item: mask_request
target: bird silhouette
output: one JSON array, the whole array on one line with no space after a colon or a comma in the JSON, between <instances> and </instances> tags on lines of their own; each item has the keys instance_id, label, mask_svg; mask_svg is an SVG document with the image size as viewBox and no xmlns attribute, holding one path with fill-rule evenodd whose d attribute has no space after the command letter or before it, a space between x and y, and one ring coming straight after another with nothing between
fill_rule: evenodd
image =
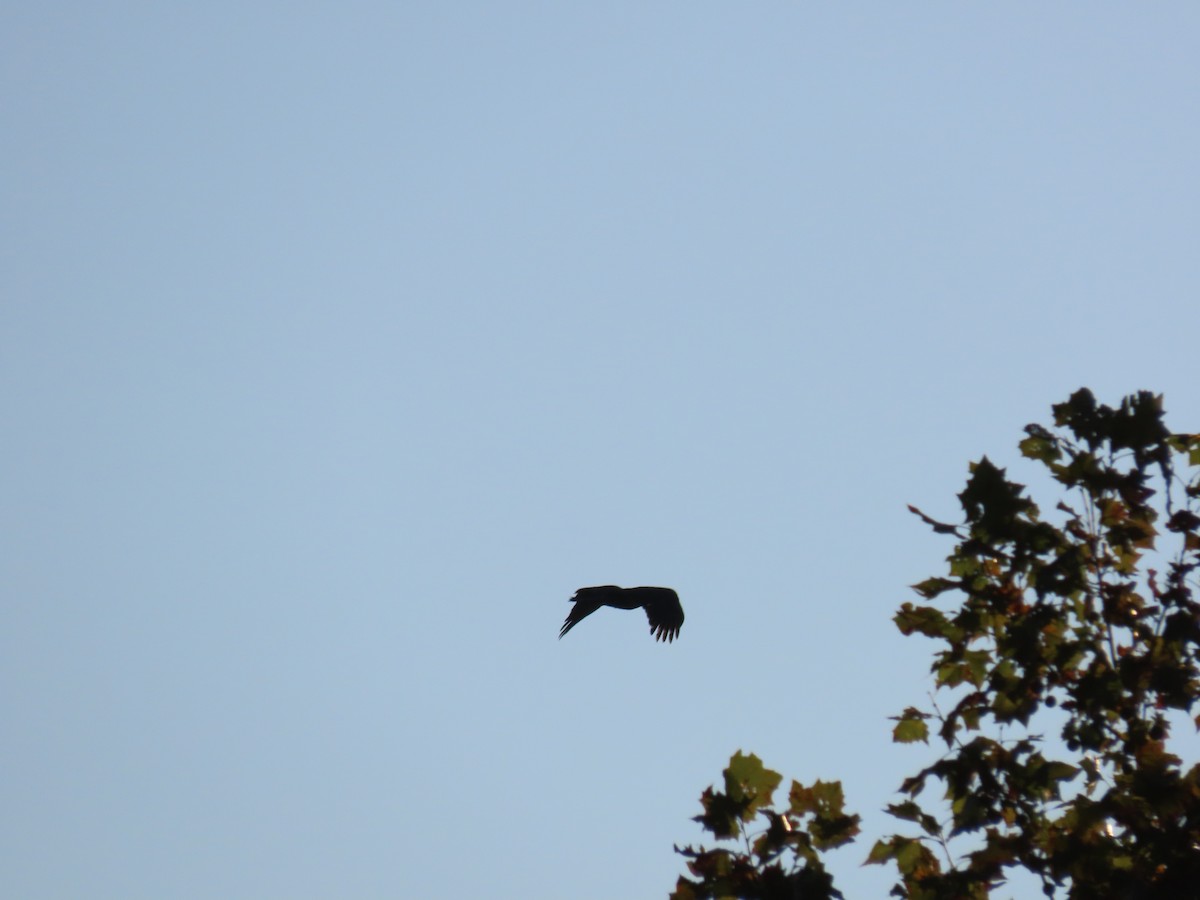
<instances>
[{"instance_id":1,"label":"bird silhouette","mask_svg":"<svg viewBox=\"0 0 1200 900\"><path fill-rule=\"evenodd\" d=\"M613 585L579 588L571 600L574 604L560 631L560 638L586 617L601 607L606 606L629 610L643 607L650 623L650 629L656 640L673 641L678 635L684 620L684 613L676 591L665 587L641 587L623 588Z\"/></svg>"}]
</instances>

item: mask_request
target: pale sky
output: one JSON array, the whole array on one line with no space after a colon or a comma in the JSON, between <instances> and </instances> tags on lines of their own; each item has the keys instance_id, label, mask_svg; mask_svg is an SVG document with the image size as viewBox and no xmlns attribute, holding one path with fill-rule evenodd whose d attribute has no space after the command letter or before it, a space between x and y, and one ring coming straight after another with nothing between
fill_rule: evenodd
<instances>
[{"instance_id":1,"label":"pale sky","mask_svg":"<svg viewBox=\"0 0 1200 900\"><path fill-rule=\"evenodd\" d=\"M890 615L951 551L904 509L953 519L969 461L985 453L1020 479L1034 472L1015 451L1023 427L1084 384L1110 405L1139 388L1162 393L1175 430L1200 430L1200 180L1200 8L1193 4L403 3L7 4L0 13L4 137L0 147L0 585L0 893L12 898L665 898L684 865L671 846L697 840L698 796L740 747L802 782L840 778L866 833L829 863L847 897L884 897L893 873L858 865L893 821L880 813L905 775L933 759L936 748L892 746L888 716L926 701L930 644L898 635ZM557 640L574 589L603 583L672 585L688 617L674 645L655 644L640 613L603 610Z\"/></svg>"}]
</instances>

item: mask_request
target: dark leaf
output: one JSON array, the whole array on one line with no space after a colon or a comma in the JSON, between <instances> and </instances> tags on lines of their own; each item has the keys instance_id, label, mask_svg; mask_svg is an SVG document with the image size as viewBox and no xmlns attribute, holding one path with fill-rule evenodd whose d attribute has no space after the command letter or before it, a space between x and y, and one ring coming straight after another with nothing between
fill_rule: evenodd
<instances>
[{"instance_id":1,"label":"dark leaf","mask_svg":"<svg viewBox=\"0 0 1200 900\"><path fill-rule=\"evenodd\" d=\"M891 815L897 818L919 824L928 835L935 836L939 834L941 829L936 819L924 811L916 802L910 800L897 804L889 805L885 810Z\"/></svg>"},{"instance_id":2,"label":"dark leaf","mask_svg":"<svg viewBox=\"0 0 1200 900\"><path fill-rule=\"evenodd\" d=\"M931 527L935 533L944 534L958 534L958 526L953 525L946 523L938 522L925 514L916 507L910 504L908 507L909 511L918 516L923 522Z\"/></svg>"},{"instance_id":3,"label":"dark leaf","mask_svg":"<svg viewBox=\"0 0 1200 900\"><path fill-rule=\"evenodd\" d=\"M955 580L937 577L927 579L912 586L914 590L926 599L932 599L945 592L960 587L959 582Z\"/></svg>"},{"instance_id":4,"label":"dark leaf","mask_svg":"<svg viewBox=\"0 0 1200 900\"><path fill-rule=\"evenodd\" d=\"M1200 528L1200 517L1188 510L1180 510L1173 515L1166 523L1166 527L1169 531L1177 533L1189 532L1193 532Z\"/></svg>"}]
</instances>

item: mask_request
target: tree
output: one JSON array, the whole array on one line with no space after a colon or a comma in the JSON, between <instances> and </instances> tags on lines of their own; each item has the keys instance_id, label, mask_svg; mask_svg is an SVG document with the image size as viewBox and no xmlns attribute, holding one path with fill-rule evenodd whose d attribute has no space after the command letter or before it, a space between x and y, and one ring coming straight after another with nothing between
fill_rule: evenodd
<instances>
[{"instance_id":1,"label":"tree","mask_svg":"<svg viewBox=\"0 0 1200 900\"><path fill-rule=\"evenodd\" d=\"M1045 467L1064 490L1048 514L986 457L973 464L961 500L963 524L942 523L910 507L936 533L954 539L946 572L912 586L923 602L904 602L893 619L902 634L935 640L930 708L910 707L895 717L894 742L936 741L945 748L934 762L902 782L899 801L886 808L906 829L874 843L866 862L896 866L894 896L916 900L986 898L1014 869L1031 873L1050 897L1093 898L1188 897L1200 891L1200 763L1188 767L1168 747L1173 725L1200 728L1200 606L1194 597L1200 561L1200 434L1172 434L1164 424L1161 398L1142 391L1110 409L1084 388L1053 408L1054 428L1028 425L1020 453ZM706 789L698 822L716 839L732 846L680 848L693 878L680 877L672 898L840 898L820 854L855 839L859 818L843 811L841 783L792 784L786 807L772 805L781 776L738 752L725 772L724 790Z\"/></svg>"}]
</instances>

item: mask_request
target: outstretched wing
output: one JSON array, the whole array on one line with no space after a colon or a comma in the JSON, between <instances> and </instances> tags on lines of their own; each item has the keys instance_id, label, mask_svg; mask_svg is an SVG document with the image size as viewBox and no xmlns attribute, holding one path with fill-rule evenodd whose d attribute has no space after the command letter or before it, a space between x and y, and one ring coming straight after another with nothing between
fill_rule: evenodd
<instances>
[{"instance_id":1,"label":"outstretched wing","mask_svg":"<svg viewBox=\"0 0 1200 900\"><path fill-rule=\"evenodd\" d=\"M601 586L580 588L570 600L575 604L569 613L560 631L560 639L578 623L604 605L608 605L613 597L621 592L620 588L614 585Z\"/></svg>"},{"instance_id":2,"label":"outstretched wing","mask_svg":"<svg viewBox=\"0 0 1200 900\"><path fill-rule=\"evenodd\" d=\"M657 640L671 642L678 636L684 620L684 613L677 594L674 590L667 588L639 588L634 590L643 591L644 606L649 622L651 631Z\"/></svg>"},{"instance_id":3,"label":"outstretched wing","mask_svg":"<svg viewBox=\"0 0 1200 900\"><path fill-rule=\"evenodd\" d=\"M677 594L673 589L660 587L621 588L614 585L579 588L571 600L574 604L560 631L560 639L577 624L602 606L608 606L629 610L644 608L648 617L652 633L657 640L671 642L678 636L684 620L684 614Z\"/></svg>"}]
</instances>

